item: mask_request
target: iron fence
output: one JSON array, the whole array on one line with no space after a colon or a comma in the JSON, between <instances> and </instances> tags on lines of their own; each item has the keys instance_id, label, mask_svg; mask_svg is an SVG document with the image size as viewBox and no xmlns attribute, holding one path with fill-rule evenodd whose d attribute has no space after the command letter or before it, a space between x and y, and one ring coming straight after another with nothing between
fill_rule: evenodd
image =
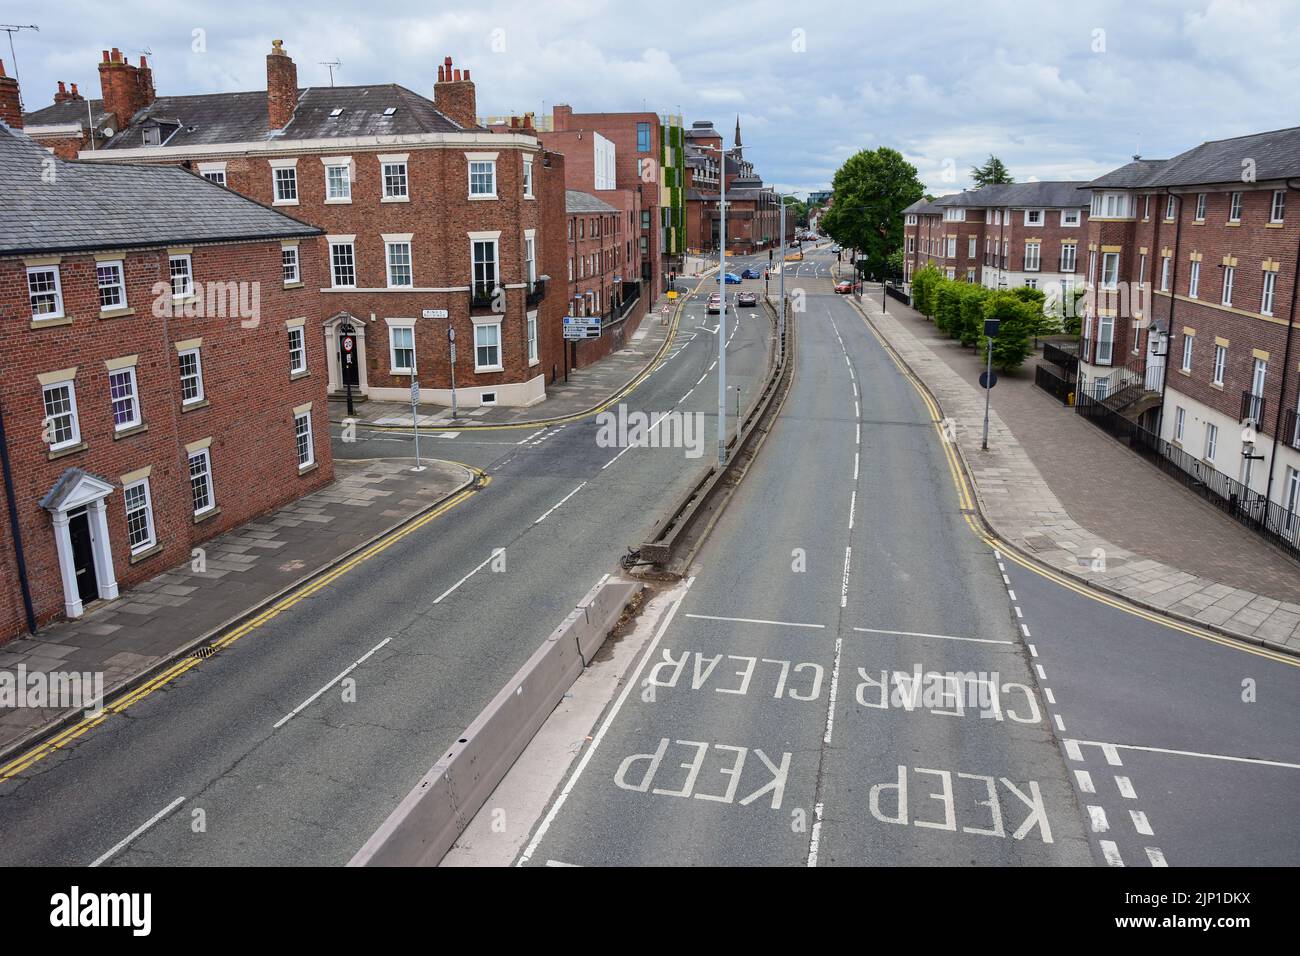
<instances>
[{"instance_id":1,"label":"iron fence","mask_svg":"<svg viewBox=\"0 0 1300 956\"><path fill-rule=\"evenodd\" d=\"M1075 387L1072 382L1053 372L1045 366L1040 364L1035 367L1035 384L1047 391L1054 396L1064 404L1068 405Z\"/></svg>"}]
</instances>

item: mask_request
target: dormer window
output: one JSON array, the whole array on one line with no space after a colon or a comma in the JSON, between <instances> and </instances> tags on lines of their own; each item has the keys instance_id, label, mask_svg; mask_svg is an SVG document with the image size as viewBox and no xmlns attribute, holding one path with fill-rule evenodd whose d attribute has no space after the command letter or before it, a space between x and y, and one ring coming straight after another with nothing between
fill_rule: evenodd
<instances>
[{"instance_id":1,"label":"dormer window","mask_svg":"<svg viewBox=\"0 0 1300 956\"><path fill-rule=\"evenodd\" d=\"M159 126L145 126L142 132L143 142L144 146L157 146L161 144L161 132Z\"/></svg>"}]
</instances>

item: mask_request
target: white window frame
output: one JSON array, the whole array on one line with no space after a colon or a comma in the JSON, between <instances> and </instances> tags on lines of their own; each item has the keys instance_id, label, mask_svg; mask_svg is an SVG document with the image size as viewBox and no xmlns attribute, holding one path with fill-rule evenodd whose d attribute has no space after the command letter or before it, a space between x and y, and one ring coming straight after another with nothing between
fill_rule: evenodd
<instances>
[{"instance_id":1,"label":"white window frame","mask_svg":"<svg viewBox=\"0 0 1300 956\"><path fill-rule=\"evenodd\" d=\"M66 389L67 395L68 410L60 414L68 418L70 436L62 441L51 443L48 447L51 452L77 446L81 443L79 416L75 390L75 379L69 378L56 382L47 383L42 386L42 423L49 422L51 416L47 396L51 391Z\"/></svg>"},{"instance_id":2,"label":"white window frame","mask_svg":"<svg viewBox=\"0 0 1300 956\"><path fill-rule=\"evenodd\" d=\"M156 543L156 536L149 478L146 477L123 486L124 513L128 544L132 555L137 555L154 547ZM138 543L131 543L131 518L135 512L143 512L145 530L148 538ZM130 506L131 492L135 489L139 489L143 492L142 502L139 507L134 508Z\"/></svg>"},{"instance_id":3,"label":"white window frame","mask_svg":"<svg viewBox=\"0 0 1300 956\"><path fill-rule=\"evenodd\" d=\"M331 157L322 157L322 162L324 166L325 186L325 204L349 204L353 201L351 187L353 176L352 172L353 166L351 158ZM343 171L340 179L335 179L334 175L339 170ZM336 191L336 187L342 187Z\"/></svg>"},{"instance_id":4,"label":"white window frame","mask_svg":"<svg viewBox=\"0 0 1300 956\"><path fill-rule=\"evenodd\" d=\"M1078 247L1077 242L1067 242L1061 244L1061 252L1060 271L1064 273L1074 273L1077 269L1077 251Z\"/></svg>"},{"instance_id":5,"label":"white window frame","mask_svg":"<svg viewBox=\"0 0 1300 956\"><path fill-rule=\"evenodd\" d=\"M1207 201L1207 194L1203 192L1197 194L1195 210L1195 221L1200 222L1204 222L1206 217Z\"/></svg>"},{"instance_id":6,"label":"white window frame","mask_svg":"<svg viewBox=\"0 0 1300 956\"><path fill-rule=\"evenodd\" d=\"M1270 208L1270 217L1269 222L1275 224L1284 222L1285 206L1286 189L1273 190Z\"/></svg>"},{"instance_id":7,"label":"white window frame","mask_svg":"<svg viewBox=\"0 0 1300 956\"><path fill-rule=\"evenodd\" d=\"M271 165L273 182L273 206L290 205L299 205L299 192L297 188L297 174L296 161L282 162L273 160Z\"/></svg>"},{"instance_id":8,"label":"white window frame","mask_svg":"<svg viewBox=\"0 0 1300 956\"><path fill-rule=\"evenodd\" d=\"M416 360L415 343L415 331L414 324L407 325L401 324L389 324L389 347L390 373L396 375L413 375ZM399 365L397 352L399 348L406 352L409 348L411 365ZM410 342L409 347L405 345L398 346L397 337L398 332L410 332Z\"/></svg>"},{"instance_id":9,"label":"white window frame","mask_svg":"<svg viewBox=\"0 0 1300 956\"><path fill-rule=\"evenodd\" d=\"M1205 438L1205 444L1203 458L1206 461L1213 464L1217 451L1217 446L1218 426L1212 423L1206 423Z\"/></svg>"},{"instance_id":10,"label":"white window frame","mask_svg":"<svg viewBox=\"0 0 1300 956\"><path fill-rule=\"evenodd\" d=\"M479 243L490 244L492 250L492 255L490 259L484 259L483 263L492 262L492 279L489 285L487 294L491 295L495 289L502 285L500 270L500 238L472 238L470 244L470 257L471 265L470 282L472 294L478 294L481 286L477 276L477 268L479 263L475 256L475 248Z\"/></svg>"},{"instance_id":11,"label":"white window frame","mask_svg":"<svg viewBox=\"0 0 1300 956\"><path fill-rule=\"evenodd\" d=\"M1101 366L1109 366L1113 364L1113 352L1115 317L1103 315L1098 318L1097 337L1097 345L1095 357L1095 364ZM1103 356L1103 346L1105 351Z\"/></svg>"},{"instance_id":12,"label":"white window frame","mask_svg":"<svg viewBox=\"0 0 1300 956\"><path fill-rule=\"evenodd\" d=\"M1216 343L1215 347L1213 368L1212 375L1212 384L1222 387L1225 381L1226 373L1227 352L1228 350L1227 346Z\"/></svg>"},{"instance_id":13,"label":"white window frame","mask_svg":"<svg viewBox=\"0 0 1300 956\"><path fill-rule=\"evenodd\" d=\"M1162 256L1161 279L1160 291L1168 292L1170 289L1171 267L1171 256Z\"/></svg>"},{"instance_id":14,"label":"white window frame","mask_svg":"<svg viewBox=\"0 0 1300 956\"><path fill-rule=\"evenodd\" d=\"M1272 316L1274 307L1277 273L1270 270L1264 270L1263 274L1260 311L1262 315Z\"/></svg>"},{"instance_id":15,"label":"white window frame","mask_svg":"<svg viewBox=\"0 0 1300 956\"><path fill-rule=\"evenodd\" d=\"M500 321L476 323L474 327L474 350L475 372L490 372L503 370L502 341L502 325ZM480 348L496 348L496 362L485 364L480 362ZM495 330L495 342L484 344L480 342L480 331Z\"/></svg>"},{"instance_id":16,"label":"white window frame","mask_svg":"<svg viewBox=\"0 0 1300 956\"><path fill-rule=\"evenodd\" d=\"M1080 209L1062 209L1060 216L1060 226L1067 228L1078 228L1081 224L1082 213Z\"/></svg>"},{"instance_id":17,"label":"white window frame","mask_svg":"<svg viewBox=\"0 0 1300 956\"><path fill-rule=\"evenodd\" d=\"M97 293L100 303L100 314L123 310L128 308L124 275L124 260L102 260L96 262ZM107 289L116 289L119 300L116 304L104 305L102 292ZM102 280L100 274L100 269L110 269L116 272L116 283L106 285Z\"/></svg>"},{"instance_id":18,"label":"white window frame","mask_svg":"<svg viewBox=\"0 0 1300 956\"><path fill-rule=\"evenodd\" d=\"M410 240L399 240L397 241L385 241L385 252L386 282L388 288L414 288L412 244ZM406 282L394 282L394 269L393 252L405 246L407 278Z\"/></svg>"},{"instance_id":19,"label":"white window frame","mask_svg":"<svg viewBox=\"0 0 1300 956\"><path fill-rule=\"evenodd\" d=\"M1200 260L1192 260L1190 265L1188 293L1189 298L1199 298L1199 292L1200 270L1201 264Z\"/></svg>"},{"instance_id":20,"label":"white window frame","mask_svg":"<svg viewBox=\"0 0 1300 956\"><path fill-rule=\"evenodd\" d=\"M382 201L388 202L409 201L410 196L409 183L409 166L406 160L393 160L391 161L381 161ZM401 171L393 174L392 178L400 181L401 192L395 190L396 182L390 183L390 169Z\"/></svg>"},{"instance_id":21,"label":"white window frame","mask_svg":"<svg viewBox=\"0 0 1300 956\"><path fill-rule=\"evenodd\" d=\"M977 255L977 237L971 235L968 239L968 254L967 258L974 259Z\"/></svg>"},{"instance_id":22,"label":"white window frame","mask_svg":"<svg viewBox=\"0 0 1300 956\"><path fill-rule=\"evenodd\" d=\"M187 454L187 478L189 483L190 499L193 516L197 517L209 513L216 507L215 492L215 487L212 474L212 462L209 448L202 448ZM203 508L194 509L194 481L193 462L197 459L202 459L205 465L202 473L208 502Z\"/></svg>"},{"instance_id":23,"label":"white window frame","mask_svg":"<svg viewBox=\"0 0 1300 956\"><path fill-rule=\"evenodd\" d=\"M299 471L307 469L315 464L314 449L314 438L311 417L311 409L294 414L294 422L295 454L297 458ZM301 423L305 423L306 453L306 460L303 459L303 451L298 441L304 436L300 429Z\"/></svg>"},{"instance_id":24,"label":"white window frame","mask_svg":"<svg viewBox=\"0 0 1300 956\"><path fill-rule=\"evenodd\" d=\"M202 403L205 397L203 375L201 352L200 348L193 348L178 351L178 375L180 383L182 399L182 407L196 405ZM184 398L184 384L187 377L181 360L187 356L194 356L194 372L190 377L194 380L197 386L197 395L188 399Z\"/></svg>"},{"instance_id":25,"label":"white window frame","mask_svg":"<svg viewBox=\"0 0 1300 956\"><path fill-rule=\"evenodd\" d=\"M1186 411L1184 407L1180 406L1175 406L1174 442L1181 443L1185 432L1185 423Z\"/></svg>"},{"instance_id":26,"label":"white window frame","mask_svg":"<svg viewBox=\"0 0 1300 956\"><path fill-rule=\"evenodd\" d=\"M1025 244L1024 257L1024 271L1029 272L1041 271L1041 242L1027 240ZM1029 253L1033 251L1032 257Z\"/></svg>"},{"instance_id":27,"label":"white window frame","mask_svg":"<svg viewBox=\"0 0 1300 956\"><path fill-rule=\"evenodd\" d=\"M1110 291L1117 290L1119 283L1119 253L1113 252L1103 252L1101 266L1101 284L1099 288Z\"/></svg>"},{"instance_id":28,"label":"white window frame","mask_svg":"<svg viewBox=\"0 0 1300 956\"><path fill-rule=\"evenodd\" d=\"M296 325L287 327L290 362L290 375L296 375L305 374L308 370L308 365L305 330L304 325Z\"/></svg>"},{"instance_id":29,"label":"white window frame","mask_svg":"<svg viewBox=\"0 0 1300 956\"><path fill-rule=\"evenodd\" d=\"M530 366L539 363L538 322L538 312L531 311L526 314L526 321L528 360Z\"/></svg>"},{"instance_id":30,"label":"white window frame","mask_svg":"<svg viewBox=\"0 0 1300 956\"><path fill-rule=\"evenodd\" d=\"M138 427L142 422L142 415L139 396L139 392L135 366L126 366L109 371L108 376L110 399L110 413L114 423L114 432L118 433ZM116 404L120 401L129 401L132 415L131 419L120 424L116 420ZM114 379L125 376L129 390L127 394L120 398L113 397L112 392Z\"/></svg>"},{"instance_id":31,"label":"white window frame","mask_svg":"<svg viewBox=\"0 0 1300 956\"><path fill-rule=\"evenodd\" d=\"M1223 268L1223 286L1222 291L1221 304L1225 306L1231 306L1235 274L1235 267L1225 265Z\"/></svg>"},{"instance_id":32,"label":"white window frame","mask_svg":"<svg viewBox=\"0 0 1300 956\"><path fill-rule=\"evenodd\" d=\"M169 283L173 299L187 299L194 295L195 290L192 257L189 253L169 254ZM175 265L184 262L184 271L180 273L186 281L186 288L181 292L176 291L176 282L178 275Z\"/></svg>"},{"instance_id":33,"label":"white window frame","mask_svg":"<svg viewBox=\"0 0 1300 956\"><path fill-rule=\"evenodd\" d=\"M1189 334L1185 334L1183 340L1183 344L1180 370L1184 372L1191 373L1195 336Z\"/></svg>"},{"instance_id":34,"label":"white window frame","mask_svg":"<svg viewBox=\"0 0 1300 956\"><path fill-rule=\"evenodd\" d=\"M468 172L468 194L470 199L475 200L497 199L497 182L496 159L470 159L467 164ZM487 174L490 190L475 191L475 181L476 171L480 178ZM476 170L476 167L486 167L486 170L482 169Z\"/></svg>"},{"instance_id":35,"label":"white window frame","mask_svg":"<svg viewBox=\"0 0 1300 956\"><path fill-rule=\"evenodd\" d=\"M1230 207L1228 219L1229 222L1237 223L1241 221L1242 199L1242 193L1239 191L1235 191L1230 194Z\"/></svg>"},{"instance_id":36,"label":"white window frame","mask_svg":"<svg viewBox=\"0 0 1300 956\"><path fill-rule=\"evenodd\" d=\"M957 240L956 237L947 237L946 254L946 258L955 258L957 254L956 249Z\"/></svg>"},{"instance_id":37,"label":"white window frame","mask_svg":"<svg viewBox=\"0 0 1300 956\"><path fill-rule=\"evenodd\" d=\"M1166 212L1164 217L1166 221L1173 221L1176 216L1176 199L1175 195L1171 193L1167 198Z\"/></svg>"},{"instance_id":38,"label":"white window frame","mask_svg":"<svg viewBox=\"0 0 1300 956\"><path fill-rule=\"evenodd\" d=\"M61 289L60 267L57 263L52 265L32 266L26 269L29 308L31 312L31 320L38 321L60 319L65 317L65 309ZM35 274L48 273L53 276L53 290L46 290L38 293L32 291L32 279ZM52 294L54 298L54 311L41 313L35 311L33 300L36 296L46 297Z\"/></svg>"},{"instance_id":39,"label":"white window frame","mask_svg":"<svg viewBox=\"0 0 1300 956\"><path fill-rule=\"evenodd\" d=\"M533 185L533 158L526 155L523 159L523 194L524 198L531 199L535 198Z\"/></svg>"},{"instance_id":40,"label":"white window frame","mask_svg":"<svg viewBox=\"0 0 1300 956\"><path fill-rule=\"evenodd\" d=\"M284 286L301 283L301 276L299 250L298 245L284 245L282 249L282 274Z\"/></svg>"},{"instance_id":41,"label":"white window frame","mask_svg":"<svg viewBox=\"0 0 1300 956\"><path fill-rule=\"evenodd\" d=\"M1024 212L1024 226L1031 228L1040 228L1044 226L1045 222L1045 213L1043 209L1026 209ZM1036 213L1037 221L1031 221L1031 215Z\"/></svg>"},{"instance_id":42,"label":"white window frame","mask_svg":"<svg viewBox=\"0 0 1300 956\"><path fill-rule=\"evenodd\" d=\"M331 288L356 288L357 284L355 245L355 241L330 241L329 246L329 259ZM339 274L337 270L339 264L335 260L335 249L348 249L352 279L352 283L342 283L338 281Z\"/></svg>"}]
</instances>

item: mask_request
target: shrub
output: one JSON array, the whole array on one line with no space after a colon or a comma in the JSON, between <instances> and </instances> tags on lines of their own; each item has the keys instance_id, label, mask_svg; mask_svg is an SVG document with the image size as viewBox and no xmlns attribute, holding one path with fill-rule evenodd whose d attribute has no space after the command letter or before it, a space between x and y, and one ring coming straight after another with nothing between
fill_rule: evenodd
<instances>
[{"instance_id":1,"label":"shrub","mask_svg":"<svg viewBox=\"0 0 1300 956\"><path fill-rule=\"evenodd\" d=\"M935 306L934 314L936 327L950 337L957 335L960 316L960 284L954 281L943 279L936 284L936 290L934 294Z\"/></svg>"},{"instance_id":2,"label":"shrub","mask_svg":"<svg viewBox=\"0 0 1300 956\"><path fill-rule=\"evenodd\" d=\"M1000 320L999 333L993 340L993 362L1004 371L1010 371L1020 367L1032 350L1031 343L1032 328L1040 314L1039 310L1013 293L1007 292L997 292L987 297L984 308L984 318ZM981 332L980 341L981 349L988 349L988 340Z\"/></svg>"},{"instance_id":3,"label":"shrub","mask_svg":"<svg viewBox=\"0 0 1300 956\"><path fill-rule=\"evenodd\" d=\"M982 336L985 304L991 291L980 285L969 285L963 291L958 337L963 346L973 347L978 345Z\"/></svg>"}]
</instances>

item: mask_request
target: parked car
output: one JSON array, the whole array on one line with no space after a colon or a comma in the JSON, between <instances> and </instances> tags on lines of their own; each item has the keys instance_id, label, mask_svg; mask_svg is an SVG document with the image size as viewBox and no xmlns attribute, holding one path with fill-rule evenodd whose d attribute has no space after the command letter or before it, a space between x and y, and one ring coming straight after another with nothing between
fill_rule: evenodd
<instances>
[{"instance_id":1,"label":"parked car","mask_svg":"<svg viewBox=\"0 0 1300 956\"><path fill-rule=\"evenodd\" d=\"M738 274L729 272L725 274L725 284L740 284L742 280Z\"/></svg>"},{"instance_id":2,"label":"parked car","mask_svg":"<svg viewBox=\"0 0 1300 956\"><path fill-rule=\"evenodd\" d=\"M852 292L853 286L852 282L848 280L842 280L835 284L834 291L838 294L847 294Z\"/></svg>"},{"instance_id":3,"label":"parked car","mask_svg":"<svg viewBox=\"0 0 1300 956\"><path fill-rule=\"evenodd\" d=\"M744 307L756 307L758 303L758 298L757 293L750 291L743 291L738 294L736 302L737 306Z\"/></svg>"},{"instance_id":4,"label":"parked car","mask_svg":"<svg viewBox=\"0 0 1300 956\"><path fill-rule=\"evenodd\" d=\"M828 250L832 253L839 254L841 251L841 247L838 245L834 245Z\"/></svg>"},{"instance_id":5,"label":"parked car","mask_svg":"<svg viewBox=\"0 0 1300 956\"><path fill-rule=\"evenodd\" d=\"M762 274L756 269L752 267L747 267L741 274L742 279L758 279L762 277Z\"/></svg>"},{"instance_id":6,"label":"parked car","mask_svg":"<svg viewBox=\"0 0 1300 956\"><path fill-rule=\"evenodd\" d=\"M721 297L720 293L711 293L708 299L706 310L708 314L716 314L721 312Z\"/></svg>"}]
</instances>

